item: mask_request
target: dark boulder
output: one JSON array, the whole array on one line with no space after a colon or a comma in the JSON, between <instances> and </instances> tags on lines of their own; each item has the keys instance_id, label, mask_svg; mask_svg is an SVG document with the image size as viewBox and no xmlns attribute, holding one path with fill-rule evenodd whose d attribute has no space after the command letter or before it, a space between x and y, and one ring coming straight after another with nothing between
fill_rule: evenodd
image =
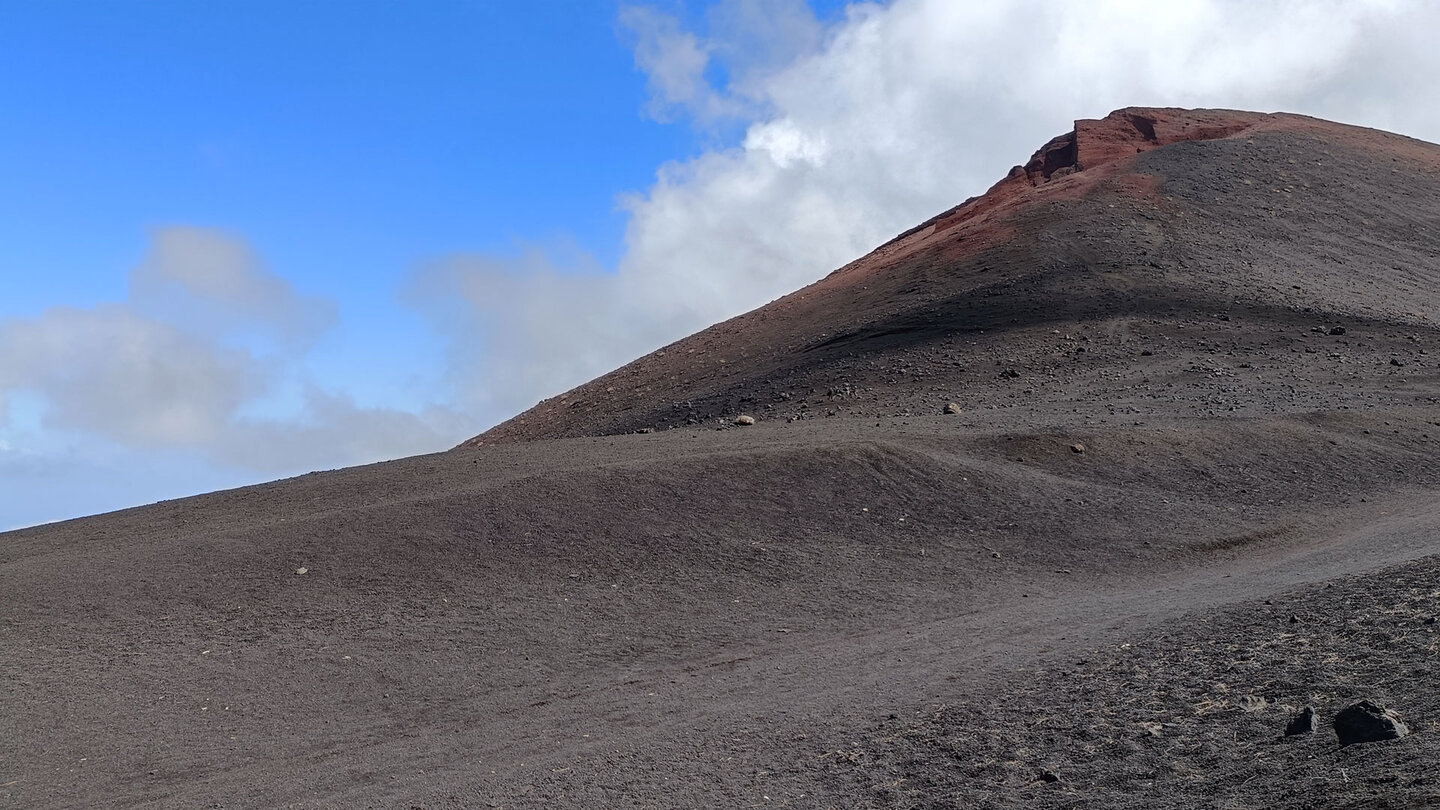
<instances>
[{"instance_id":1,"label":"dark boulder","mask_svg":"<svg viewBox=\"0 0 1440 810\"><path fill-rule=\"evenodd\" d=\"M1312 733L1318 730L1318 719L1314 706L1306 706L1290 720L1285 731L1285 736L1293 736Z\"/></svg>"},{"instance_id":2,"label":"dark boulder","mask_svg":"<svg viewBox=\"0 0 1440 810\"><path fill-rule=\"evenodd\" d=\"M1410 733L1408 728L1393 709L1387 709L1367 700L1363 700L1344 709L1336 715L1333 725L1342 746L1401 738Z\"/></svg>"}]
</instances>

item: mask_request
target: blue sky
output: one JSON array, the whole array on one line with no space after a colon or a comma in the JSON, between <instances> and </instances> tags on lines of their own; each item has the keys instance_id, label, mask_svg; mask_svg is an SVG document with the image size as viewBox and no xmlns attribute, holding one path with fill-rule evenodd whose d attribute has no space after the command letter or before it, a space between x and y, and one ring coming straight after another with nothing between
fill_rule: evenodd
<instances>
[{"instance_id":1,"label":"blue sky","mask_svg":"<svg viewBox=\"0 0 1440 810\"><path fill-rule=\"evenodd\" d=\"M405 369L427 357L434 375L435 337L415 318L396 311L393 290L418 259L460 251L511 253L519 243L566 235L612 264L619 250L624 218L613 202L618 191L645 187L659 162L694 149L691 131L642 118L646 84L620 40L614 5L594 2L503 3L495 2L59 2L6 4L0 42L0 97L8 119L0 134L0 217L7 235L0 243L0 269L8 283L0 316L30 314L57 303L87 306L124 297L127 271L143 258L150 228L173 224L214 226L243 234L272 268L301 290L322 291L338 300L343 321L320 349L319 373L356 386L366 368ZM364 398L383 401L398 394L377 383Z\"/></svg>"},{"instance_id":2,"label":"blue sky","mask_svg":"<svg viewBox=\"0 0 1440 810\"><path fill-rule=\"evenodd\" d=\"M982 190L1072 120L1132 104L1288 109L1437 139L1440 115L1416 76L1440 68L1425 35L1439 20L1432 4L1400 1L1306 4L1196 0L1163 4L897 0L887 3L721 0L714 2L304 2L137 0L0 2L0 468L0 530L319 469L444 448L546 397L694 330L794 289L929 215Z\"/></svg>"}]
</instances>

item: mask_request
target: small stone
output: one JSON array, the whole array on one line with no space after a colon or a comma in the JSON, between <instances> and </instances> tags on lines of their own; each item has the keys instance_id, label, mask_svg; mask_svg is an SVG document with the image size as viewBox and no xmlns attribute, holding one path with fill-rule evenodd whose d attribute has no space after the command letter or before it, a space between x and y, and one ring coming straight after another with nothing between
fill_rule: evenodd
<instances>
[{"instance_id":1,"label":"small stone","mask_svg":"<svg viewBox=\"0 0 1440 810\"><path fill-rule=\"evenodd\" d=\"M991 552L991 557L995 559L1001 559L1001 554L997 551Z\"/></svg>"},{"instance_id":2,"label":"small stone","mask_svg":"<svg viewBox=\"0 0 1440 810\"><path fill-rule=\"evenodd\" d=\"M1312 733L1318 730L1318 719L1315 708L1311 706L1306 706L1290 720L1285 730L1285 736L1294 736Z\"/></svg>"},{"instance_id":3,"label":"small stone","mask_svg":"<svg viewBox=\"0 0 1440 810\"><path fill-rule=\"evenodd\" d=\"M1000 372L1000 377L1006 379L1016 379L1021 376L1018 371L1011 369L1005 369Z\"/></svg>"},{"instance_id":4,"label":"small stone","mask_svg":"<svg viewBox=\"0 0 1440 810\"><path fill-rule=\"evenodd\" d=\"M1288 623L1293 624L1297 624L1301 621L1299 615L1293 614L1288 618Z\"/></svg>"},{"instance_id":5,"label":"small stone","mask_svg":"<svg viewBox=\"0 0 1440 810\"><path fill-rule=\"evenodd\" d=\"M943 413L947 415L957 415L962 413L962 409L957 403L951 402L944 406Z\"/></svg>"},{"instance_id":6,"label":"small stone","mask_svg":"<svg viewBox=\"0 0 1440 810\"><path fill-rule=\"evenodd\" d=\"M1253 712L1261 710L1267 706L1268 702L1265 698L1259 696L1249 695L1244 695L1238 702L1241 709L1246 712Z\"/></svg>"},{"instance_id":7,"label":"small stone","mask_svg":"<svg viewBox=\"0 0 1440 810\"><path fill-rule=\"evenodd\" d=\"M1334 336L1342 336L1347 334L1346 328L1341 326L1335 326L1328 329L1328 334Z\"/></svg>"},{"instance_id":8,"label":"small stone","mask_svg":"<svg viewBox=\"0 0 1440 810\"><path fill-rule=\"evenodd\" d=\"M1086 446L1082 443L1075 443L1070 446L1071 452L1079 454L1086 452Z\"/></svg>"},{"instance_id":9,"label":"small stone","mask_svg":"<svg viewBox=\"0 0 1440 810\"><path fill-rule=\"evenodd\" d=\"M304 575L308 573L308 568L304 567L298 567L295 572L298 575Z\"/></svg>"},{"instance_id":10,"label":"small stone","mask_svg":"<svg viewBox=\"0 0 1440 810\"><path fill-rule=\"evenodd\" d=\"M1048 770L1042 770L1039 776L1040 780L1047 783L1056 783L1060 781L1058 774Z\"/></svg>"},{"instance_id":11,"label":"small stone","mask_svg":"<svg viewBox=\"0 0 1440 810\"><path fill-rule=\"evenodd\" d=\"M1398 367L1403 366L1403 362L1396 358L1392 357L1389 362L1391 366L1394 366Z\"/></svg>"},{"instance_id":12,"label":"small stone","mask_svg":"<svg viewBox=\"0 0 1440 810\"><path fill-rule=\"evenodd\" d=\"M756 421L754 417L747 415L739 415L734 420L734 424L741 426L749 426L754 425Z\"/></svg>"},{"instance_id":13,"label":"small stone","mask_svg":"<svg viewBox=\"0 0 1440 810\"><path fill-rule=\"evenodd\" d=\"M1146 357L1153 356L1153 351L1147 349L1141 351L1141 355Z\"/></svg>"},{"instance_id":14,"label":"small stone","mask_svg":"<svg viewBox=\"0 0 1440 810\"><path fill-rule=\"evenodd\" d=\"M1363 700L1344 709L1336 715L1333 726L1342 747L1354 744L1383 741L1407 736L1410 732L1408 728L1393 709L1384 708L1368 700Z\"/></svg>"}]
</instances>

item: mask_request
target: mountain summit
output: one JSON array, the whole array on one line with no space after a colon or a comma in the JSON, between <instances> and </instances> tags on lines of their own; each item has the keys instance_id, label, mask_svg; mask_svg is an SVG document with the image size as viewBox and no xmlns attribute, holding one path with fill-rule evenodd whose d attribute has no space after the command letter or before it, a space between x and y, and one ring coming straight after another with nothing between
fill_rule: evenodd
<instances>
[{"instance_id":1,"label":"mountain summit","mask_svg":"<svg viewBox=\"0 0 1440 810\"><path fill-rule=\"evenodd\" d=\"M1388 356L1413 357L1417 346L1388 327L1432 327L1440 317L1434 282L1440 148L1408 138L1294 115L1215 110L1126 108L1098 120L1079 120L1072 131L1051 140L984 194L945 211L798 292L677 342L527 411L465 444L622 433L726 422L742 412L762 419L795 420L827 415L888 417L936 412L952 398L974 407L1023 407L1033 413L1080 404L1130 413L1255 414L1356 404L1339 381L1362 367L1389 374ZM1291 349L1310 345L1312 327L1371 327L1369 340L1348 349L1348 365L1296 364ZM1245 341L1254 343L1246 373L1230 369L1222 386L1213 377Z\"/></svg>"}]
</instances>

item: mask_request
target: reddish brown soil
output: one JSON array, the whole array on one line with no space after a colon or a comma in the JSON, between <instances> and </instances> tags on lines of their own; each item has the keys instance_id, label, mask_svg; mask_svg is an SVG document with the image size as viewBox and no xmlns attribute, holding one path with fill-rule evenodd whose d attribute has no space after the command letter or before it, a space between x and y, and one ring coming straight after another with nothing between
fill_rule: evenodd
<instances>
[{"instance_id":1,"label":"reddish brown soil","mask_svg":"<svg viewBox=\"0 0 1440 810\"><path fill-rule=\"evenodd\" d=\"M1284 114L1131 110L1076 126L1076 172L1059 156L1001 182L994 200L969 203L792 296L675 344L532 410L449 453L336 471L0 535L0 807L820 807L1419 807L1438 801L1440 580L1440 147ZM1326 723L1348 701L1365 697L1396 708L1416 733L1401 740L1340 749ZM1320 734L1281 739L1292 709L1310 703L1322 714Z\"/></svg>"}]
</instances>

